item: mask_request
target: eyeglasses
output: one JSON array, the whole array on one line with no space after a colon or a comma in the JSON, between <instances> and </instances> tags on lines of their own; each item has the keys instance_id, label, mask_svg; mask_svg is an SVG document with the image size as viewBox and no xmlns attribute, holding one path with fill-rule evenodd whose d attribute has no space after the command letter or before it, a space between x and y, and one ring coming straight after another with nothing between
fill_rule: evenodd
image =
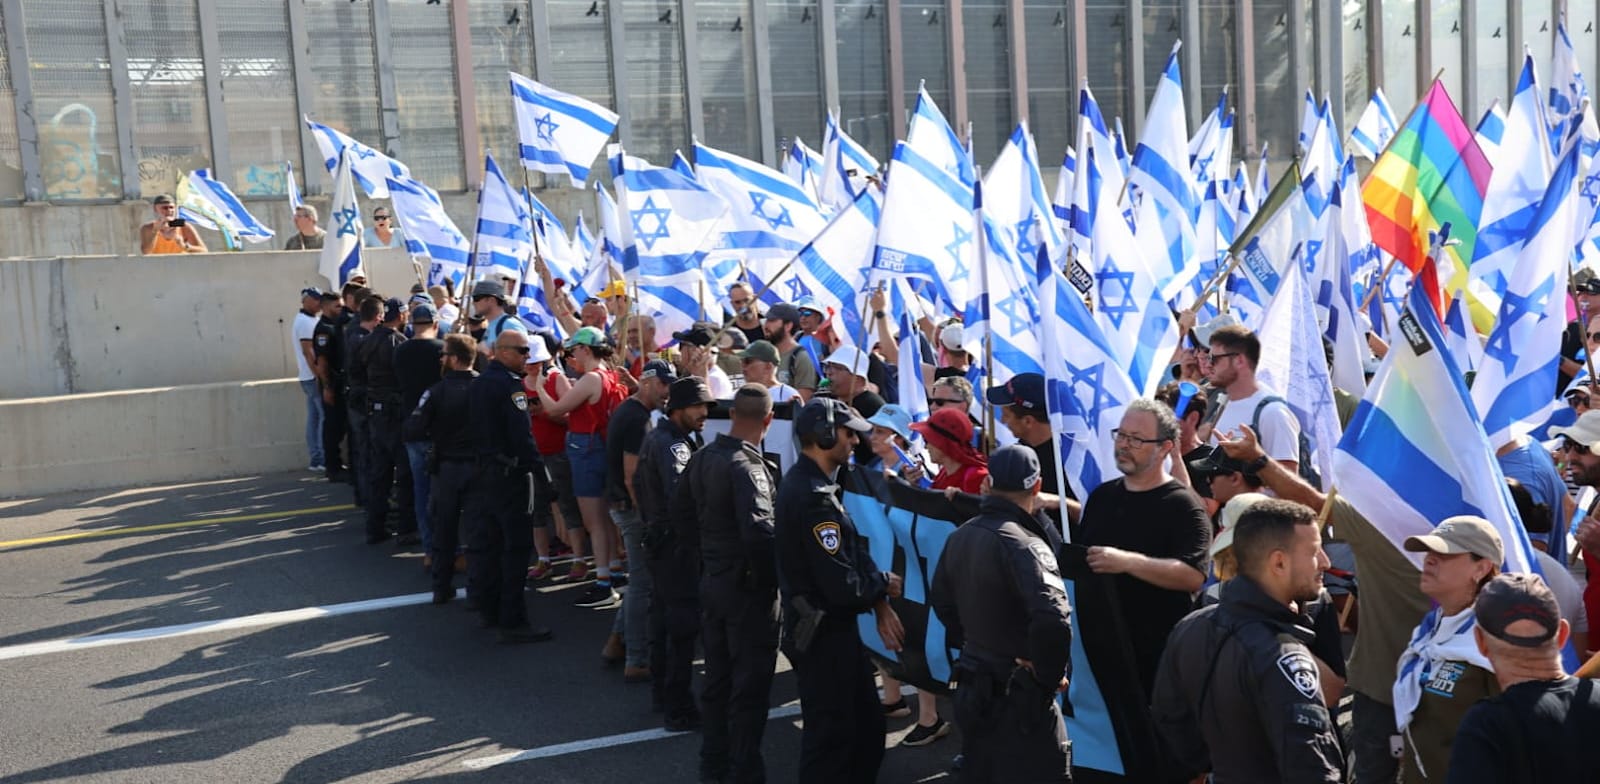
<instances>
[{"instance_id":1,"label":"eyeglasses","mask_svg":"<svg viewBox=\"0 0 1600 784\"><path fill-rule=\"evenodd\" d=\"M1209 355L1212 362L1214 363L1218 360L1230 357L1239 356L1241 352L1228 352L1226 353L1212 353Z\"/></svg>"},{"instance_id":2,"label":"eyeglasses","mask_svg":"<svg viewBox=\"0 0 1600 784\"><path fill-rule=\"evenodd\" d=\"M1590 341L1600 341L1600 332L1591 332L1587 334Z\"/></svg>"},{"instance_id":3,"label":"eyeglasses","mask_svg":"<svg viewBox=\"0 0 1600 784\"><path fill-rule=\"evenodd\" d=\"M1115 442L1120 443L1148 445L1161 443L1169 439L1157 438L1153 439L1140 437L1126 432L1120 429L1115 429L1110 432Z\"/></svg>"},{"instance_id":4,"label":"eyeglasses","mask_svg":"<svg viewBox=\"0 0 1600 784\"><path fill-rule=\"evenodd\" d=\"M943 398L929 398L929 403L930 407L940 407L946 405L963 405L964 401L959 399Z\"/></svg>"},{"instance_id":5,"label":"eyeglasses","mask_svg":"<svg viewBox=\"0 0 1600 784\"><path fill-rule=\"evenodd\" d=\"M1582 394L1573 394L1566 397L1566 403L1571 407L1575 408L1581 405L1586 407L1590 405L1590 396Z\"/></svg>"},{"instance_id":6,"label":"eyeglasses","mask_svg":"<svg viewBox=\"0 0 1600 784\"><path fill-rule=\"evenodd\" d=\"M508 346L501 348L508 350L514 351L525 356L531 353L531 346Z\"/></svg>"}]
</instances>

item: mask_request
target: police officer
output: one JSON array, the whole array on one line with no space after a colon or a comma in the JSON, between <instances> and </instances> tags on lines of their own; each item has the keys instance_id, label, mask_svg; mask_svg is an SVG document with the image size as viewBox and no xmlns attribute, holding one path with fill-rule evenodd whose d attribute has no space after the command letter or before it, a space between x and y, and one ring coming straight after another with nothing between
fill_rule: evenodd
<instances>
[{"instance_id":1,"label":"police officer","mask_svg":"<svg viewBox=\"0 0 1600 784\"><path fill-rule=\"evenodd\" d=\"M469 424L478 459L476 472L468 487L466 545L469 572L468 592L486 627L497 627L501 644L548 641L553 635L550 629L530 625L524 595L526 576L532 549L532 489L534 471L543 471L531 432L527 400L521 374L530 350L527 334L507 330L497 339L490 362L469 387Z\"/></svg>"},{"instance_id":2,"label":"police officer","mask_svg":"<svg viewBox=\"0 0 1600 784\"><path fill-rule=\"evenodd\" d=\"M1183 768L1173 773L1187 781L1208 770L1219 781L1341 782L1343 761L1320 685L1319 669L1309 649L1312 622L1296 609L1320 597L1322 572L1329 566L1313 511L1299 504L1270 498L1250 506L1234 527L1232 547L1240 574L1222 585L1220 603L1190 614L1175 626L1157 669L1151 709L1153 721L1172 759Z\"/></svg>"},{"instance_id":3,"label":"police officer","mask_svg":"<svg viewBox=\"0 0 1600 784\"><path fill-rule=\"evenodd\" d=\"M363 367L366 385L367 415L366 427L367 443L366 485L367 539L369 544L383 541L391 535L386 526L390 493L398 483L399 531L402 544L417 544L413 489L408 458L400 429L407 413L394 360L396 349L407 340L404 331L406 310L403 302L395 297L384 301L383 320L361 343L357 351L358 361Z\"/></svg>"},{"instance_id":4,"label":"police officer","mask_svg":"<svg viewBox=\"0 0 1600 784\"><path fill-rule=\"evenodd\" d=\"M446 336L441 362L445 375L423 394L415 411L408 417L405 435L409 441L429 441L432 471L431 518L433 524L430 553L434 604L448 603L456 596L453 582L462 506L468 484L476 470L477 456L469 429L469 387L478 374L472 370L477 354L475 341L464 333Z\"/></svg>"},{"instance_id":5,"label":"police officer","mask_svg":"<svg viewBox=\"0 0 1600 784\"><path fill-rule=\"evenodd\" d=\"M840 400L814 397L797 415L794 425L802 453L778 485L775 516L776 563L784 613L784 653L796 669L804 726L798 776L802 784L837 784L875 781L884 751L885 723L874 682L874 671L859 637L856 615L872 610L886 650L899 651L905 632L888 599L901 596L902 577L876 569L865 543L839 501L839 472L844 469L852 449L871 426Z\"/></svg>"},{"instance_id":6,"label":"police officer","mask_svg":"<svg viewBox=\"0 0 1600 784\"><path fill-rule=\"evenodd\" d=\"M349 443L349 467L356 506L365 508L367 496L367 482L366 467L369 462L366 452L367 437L366 430L367 409L366 386L366 367L360 352L360 345L380 323L384 307L383 300L364 288L357 292L358 304L355 317L346 325L342 343L342 353L347 363L347 384L345 397Z\"/></svg>"},{"instance_id":7,"label":"police officer","mask_svg":"<svg viewBox=\"0 0 1600 784\"><path fill-rule=\"evenodd\" d=\"M930 602L947 629L947 640L962 651L956 669L955 712L964 742L962 780L978 782L1070 782L1069 749L1055 695L1065 688L1070 667L1070 608L1054 553L1061 547L1060 535L1041 511L1039 495L1042 483L1040 462L1032 449L1016 444L997 449L989 459L989 487L978 516L958 527L947 542L933 578Z\"/></svg>"},{"instance_id":8,"label":"police officer","mask_svg":"<svg viewBox=\"0 0 1600 784\"><path fill-rule=\"evenodd\" d=\"M773 543L773 511L776 471L764 460L760 447L772 418L772 400L765 385L747 383L733 397L729 434L720 436L690 459L674 499L674 516L698 517L702 574L700 581L705 677L700 699L704 718L700 768L701 781L765 782L761 749L779 641L776 564Z\"/></svg>"},{"instance_id":9,"label":"police officer","mask_svg":"<svg viewBox=\"0 0 1600 784\"><path fill-rule=\"evenodd\" d=\"M665 419L646 435L641 445L632 487L644 528L643 540L653 586L651 610L652 642L651 670L663 707L665 729L682 732L699 726L701 718L690 689L700 610L698 592L700 571L698 513L692 506L682 515L673 516L679 480L694 451L702 445L700 433L715 400L704 380L697 377L679 378L669 386Z\"/></svg>"},{"instance_id":10,"label":"police officer","mask_svg":"<svg viewBox=\"0 0 1600 784\"><path fill-rule=\"evenodd\" d=\"M345 372L340 349L341 341L340 320L345 317L339 294L332 292L322 294L322 313L313 331L313 353L324 409L322 436L325 459L325 478L329 481L343 481L346 475L340 449L347 428L344 396Z\"/></svg>"}]
</instances>

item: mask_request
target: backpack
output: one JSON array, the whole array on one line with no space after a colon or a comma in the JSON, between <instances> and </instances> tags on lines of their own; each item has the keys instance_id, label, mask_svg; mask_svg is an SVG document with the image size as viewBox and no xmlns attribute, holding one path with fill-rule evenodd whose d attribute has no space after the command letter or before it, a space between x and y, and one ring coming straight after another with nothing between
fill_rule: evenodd
<instances>
[{"instance_id":1,"label":"backpack","mask_svg":"<svg viewBox=\"0 0 1600 784\"><path fill-rule=\"evenodd\" d=\"M1298 475L1310 485L1320 491L1322 487L1322 479L1313 462L1314 457L1310 441L1302 425L1297 434L1298 444ZM1269 404L1280 403L1288 407L1287 400L1278 396L1267 396L1258 403L1253 411L1250 427L1260 437L1259 420L1262 412ZM1293 409L1289 408L1292 417L1294 414Z\"/></svg>"}]
</instances>

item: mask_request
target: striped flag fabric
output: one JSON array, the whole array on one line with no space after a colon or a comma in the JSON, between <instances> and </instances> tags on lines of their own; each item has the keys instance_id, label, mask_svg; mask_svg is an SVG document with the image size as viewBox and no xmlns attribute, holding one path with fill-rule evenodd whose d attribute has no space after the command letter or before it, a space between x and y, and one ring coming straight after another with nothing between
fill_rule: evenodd
<instances>
[{"instance_id":1,"label":"striped flag fabric","mask_svg":"<svg viewBox=\"0 0 1600 784\"><path fill-rule=\"evenodd\" d=\"M531 217L521 196L508 182L491 154L486 154L483 186L480 190L474 245L477 258L474 266L480 274L493 274L521 280L528 259L534 254Z\"/></svg>"},{"instance_id":2,"label":"striped flag fabric","mask_svg":"<svg viewBox=\"0 0 1600 784\"><path fill-rule=\"evenodd\" d=\"M508 72L519 139L519 159L526 170L568 175L574 187L583 187L590 173L593 161L602 151L617 126L618 115L594 102L555 89L515 72Z\"/></svg>"},{"instance_id":3,"label":"striped flag fabric","mask_svg":"<svg viewBox=\"0 0 1600 784\"><path fill-rule=\"evenodd\" d=\"M304 204L304 202L298 187L294 173L293 164L285 160L286 191L290 202L291 210L298 208Z\"/></svg>"},{"instance_id":4,"label":"striped flag fabric","mask_svg":"<svg viewBox=\"0 0 1600 784\"><path fill-rule=\"evenodd\" d=\"M318 270L334 289L339 289L355 274L362 270L362 241L363 228L354 190L354 177L350 150L342 150L335 167L334 188L329 217L330 230L321 251Z\"/></svg>"},{"instance_id":5,"label":"striped flag fabric","mask_svg":"<svg viewBox=\"0 0 1600 784\"><path fill-rule=\"evenodd\" d=\"M837 213L827 224L796 256L793 264L773 281L768 291L767 300L795 302L808 297L823 310L832 314L835 335L844 342L870 346L872 341L866 335L857 295L867 288L867 277L883 207L883 198L876 188L869 187L862 192L848 208Z\"/></svg>"},{"instance_id":6,"label":"striped flag fabric","mask_svg":"<svg viewBox=\"0 0 1600 784\"><path fill-rule=\"evenodd\" d=\"M210 169L200 169L191 172L179 185L175 196L181 210L197 212L223 233L229 247L237 247L239 238L253 244L270 240L275 232L254 217L225 183L212 178Z\"/></svg>"},{"instance_id":7,"label":"striped flag fabric","mask_svg":"<svg viewBox=\"0 0 1600 784\"><path fill-rule=\"evenodd\" d=\"M976 257L973 205L975 174L966 151L925 89L920 93L906 140L897 144L890 165L870 281L897 277L924 281L948 310L959 312L966 304Z\"/></svg>"},{"instance_id":8,"label":"striped flag fabric","mask_svg":"<svg viewBox=\"0 0 1600 784\"><path fill-rule=\"evenodd\" d=\"M759 289L823 229L826 222L809 192L780 173L754 161L698 143L693 147L696 181L723 198L730 206L723 242L715 255L734 260L733 277L737 280L741 261L752 285Z\"/></svg>"},{"instance_id":9,"label":"striped flag fabric","mask_svg":"<svg viewBox=\"0 0 1600 784\"><path fill-rule=\"evenodd\" d=\"M729 205L709 189L671 169L654 166L613 146L609 157L613 180L617 189L618 217L622 251L636 269L639 311L656 318L660 332L669 333L686 329L696 320L702 320L717 301L707 290L702 265L708 252L720 241Z\"/></svg>"},{"instance_id":10,"label":"striped flag fabric","mask_svg":"<svg viewBox=\"0 0 1600 784\"><path fill-rule=\"evenodd\" d=\"M820 198L820 184L825 170L823 156L808 147L799 137L795 137L789 147L782 163L782 171L786 175L808 195L812 202L816 203Z\"/></svg>"},{"instance_id":11,"label":"striped flag fabric","mask_svg":"<svg viewBox=\"0 0 1600 784\"><path fill-rule=\"evenodd\" d=\"M861 192L871 185L866 178L876 176L880 164L866 149L852 138L839 124L836 112L830 111L827 117L823 148L823 170L818 185L817 198L821 209L829 214L848 207Z\"/></svg>"},{"instance_id":12,"label":"striped flag fabric","mask_svg":"<svg viewBox=\"0 0 1600 784\"><path fill-rule=\"evenodd\" d=\"M1469 292L1493 314L1497 312L1509 278L1517 262L1553 170L1553 159L1544 143L1547 127L1533 57L1526 53L1509 112L1505 114L1500 134L1492 138L1501 149L1509 152L1490 159L1493 167L1486 189L1479 231L1470 270ZM1493 322L1482 324L1486 333ZM1484 135L1493 136L1486 128Z\"/></svg>"},{"instance_id":13,"label":"striped flag fabric","mask_svg":"<svg viewBox=\"0 0 1600 784\"><path fill-rule=\"evenodd\" d=\"M1349 145L1351 151L1374 162L1398 129L1398 123L1381 87L1375 89L1367 105L1350 134Z\"/></svg>"},{"instance_id":14,"label":"striped flag fabric","mask_svg":"<svg viewBox=\"0 0 1600 784\"><path fill-rule=\"evenodd\" d=\"M1458 366L1446 347L1446 339L1425 285L1412 288L1389 351L1347 426L1333 458L1339 493L1374 525L1399 551L1406 537L1427 534L1441 521L1456 515L1477 515L1490 521L1505 543L1504 571L1529 572L1537 569L1530 543L1514 512L1502 473ZM1404 553L1420 569L1421 554Z\"/></svg>"},{"instance_id":15,"label":"striped flag fabric","mask_svg":"<svg viewBox=\"0 0 1600 784\"><path fill-rule=\"evenodd\" d=\"M983 184L980 180L975 188L974 228L979 234L976 259L977 266L964 315L964 347L975 356L985 356L989 358L990 385L1002 384L1020 373L1039 373L1042 369L1037 358L1041 354L1034 325L1038 322L1038 308L1034 293L1034 270L1017 256L1013 245L987 213Z\"/></svg>"},{"instance_id":16,"label":"striped flag fabric","mask_svg":"<svg viewBox=\"0 0 1600 784\"><path fill-rule=\"evenodd\" d=\"M1129 179L1143 194L1143 204L1150 208L1136 227L1138 234L1157 237L1159 247L1147 255L1146 261L1166 299L1174 297L1198 271L1197 265L1190 262L1196 246L1194 227L1200 204L1200 196L1188 158L1189 140L1181 77L1178 62L1180 42L1175 44L1151 100L1144 131L1133 154Z\"/></svg>"},{"instance_id":17,"label":"striped flag fabric","mask_svg":"<svg viewBox=\"0 0 1600 784\"><path fill-rule=\"evenodd\" d=\"M1492 168L1441 81L1435 80L1382 156L1378 159L1361 190L1374 242L1414 272L1430 261L1430 236L1449 223L1451 239L1460 242L1444 247L1442 286L1453 291L1465 285L1467 264L1474 258L1478 224Z\"/></svg>"},{"instance_id":18,"label":"striped flag fabric","mask_svg":"<svg viewBox=\"0 0 1600 784\"><path fill-rule=\"evenodd\" d=\"M311 131L330 174L334 174L342 152L348 152L351 156L350 166L354 182L371 198L389 198L387 180L391 178L399 179L411 177L408 167L399 161L374 149L331 127L314 122L307 117L303 120Z\"/></svg>"},{"instance_id":19,"label":"striped flag fabric","mask_svg":"<svg viewBox=\"0 0 1600 784\"><path fill-rule=\"evenodd\" d=\"M471 243L448 216L437 193L428 186L409 177L387 179L386 184L395 213L403 229L408 253L415 258L426 258L430 260L427 282L433 286L447 279L455 283L457 291L461 291L468 268Z\"/></svg>"}]
</instances>

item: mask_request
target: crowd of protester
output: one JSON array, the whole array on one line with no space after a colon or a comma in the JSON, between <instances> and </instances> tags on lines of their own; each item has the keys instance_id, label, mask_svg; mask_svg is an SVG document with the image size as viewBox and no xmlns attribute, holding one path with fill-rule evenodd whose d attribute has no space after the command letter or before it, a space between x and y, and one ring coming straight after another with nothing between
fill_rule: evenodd
<instances>
[{"instance_id":1,"label":"crowd of protester","mask_svg":"<svg viewBox=\"0 0 1600 784\"><path fill-rule=\"evenodd\" d=\"M661 335L619 281L586 302L551 302L566 338L527 329L501 281L478 281L459 305L451 287L414 287L406 299L377 294L358 278L335 293L306 288L292 334L306 398L309 468L352 487L369 542L421 548L438 604L458 601L457 576L465 572L465 601L505 644L550 639L528 585L575 584L576 606L614 614L610 632L594 644L624 683L648 684L665 729L702 732L702 781L765 781L761 739L779 650L796 668L804 726L800 781L877 781L888 720L916 718L904 746L959 739L950 752L965 781L1027 781L1563 781L1600 781L1600 758L1584 740L1600 718L1600 693L1561 665L1568 644L1582 661L1600 645L1586 618L1600 609L1600 584L1585 580L1600 545L1600 520L1577 509L1600 482L1600 418L1581 359L1596 326L1575 322L1563 347L1566 411L1538 436L1499 445L1497 456L1544 575L1500 573L1508 543L1480 517L1443 518L1432 533L1395 543L1309 471L1299 421L1281 396L1256 377L1260 338L1227 316L1188 328L1158 399L1132 400L1114 434L1118 475L1079 499L1059 474L1043 378L1028 373L988 386L957 321L920 323L919 356L901 356L889 322L877 313L871 351L839 340L830 314L810 300L763 305L747 284L728 291L731 318ZM898 651L906 633L895 609L905 580L872 557L838 491L853 482L920 485L966 513L931 576L927 597L960 655L946 718L933 691L904 695L892 667L869 656L856 618L868 613L884 648ZM1120 746L1121 775L1074 766L1058 700L1074 676L1074 644L1093 673ZM902 373L921 378L929 416L916 422L900 393ZM794 443L771 444L771 421L786 406ZM1577 291L1584 313L1600 281L1580 280ZM713 409L729 419L723 434L705 437ZM1338 390L1341 421L1356 401Z\"/></svg>"}]
</instances>

